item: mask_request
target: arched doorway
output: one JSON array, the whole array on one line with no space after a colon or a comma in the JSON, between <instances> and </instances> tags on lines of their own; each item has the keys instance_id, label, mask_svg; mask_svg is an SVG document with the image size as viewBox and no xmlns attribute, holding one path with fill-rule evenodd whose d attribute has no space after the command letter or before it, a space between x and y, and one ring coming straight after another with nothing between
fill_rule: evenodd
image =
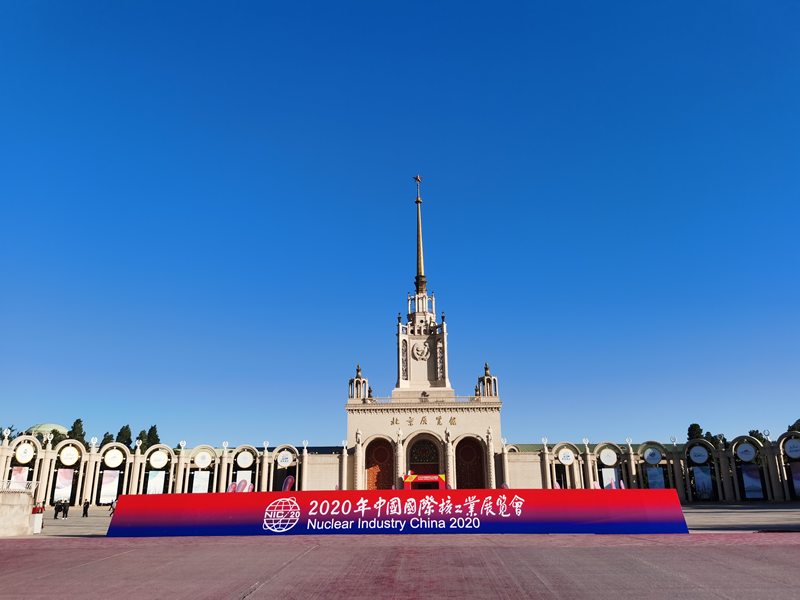
<instances>
[{"instance_id":1,"label":"arched doorway","mask_svg":"<svg viewBox=\"0 0 800 600\"><path fill-rule=\"evenodd\" d=\"M366 453L366 470L367 490L390 490L394 484L394 461L392 444L388 441L383 439L376 439L367 446Z\"/></svg>"},{"instance_id":2,"label":"arched doorway","mask_svg":"<svg viewBox=\"0 0 800 600\"><path fill-rule=\"evenodd\" d=\"M477 440L473 438L465 438L458 443L455 451L456 457L456 485L458 489L485 489L485 479L483 453L483 449Z\"/></svg>"},{"instance_id":3,"label":"arched doorway","mask_svg":"<svg viewBox=\"0 0 800 600\"><path fill-rule=\"evenodd\" d=\"M439 468L439 451L436 445L431 440L425 439L421 439L413 444L410 450L409 461L409 467L412 474L419 475L435 475L440 473Z\"/></svg>"}]
</instances>

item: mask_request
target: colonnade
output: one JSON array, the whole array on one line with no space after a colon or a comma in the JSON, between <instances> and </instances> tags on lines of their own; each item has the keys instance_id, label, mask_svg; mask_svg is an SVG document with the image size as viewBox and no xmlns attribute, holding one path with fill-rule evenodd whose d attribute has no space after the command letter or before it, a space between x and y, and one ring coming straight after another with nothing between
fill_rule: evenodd
<instances>
[{"instance_id":1,"label":"colonnade","mask_svg":"<svg viewBox=\"0 0 800 600\"><path fill-rule=\"evenodd\" d=\"M502 451L505 481L510 487L526 487L588 489L596 488L659 489L675 489L682 502L716 501L729 503L753 500L788 501L800 499L800 432L791 431L783 434L776 440L767 439L763 442L750 436L740 436L718 448L705 439L693 439L684 444L673 443L669 446L653 441L633 445L630 439L623 446L607 442L599 444L561 442L550 446L546 439L533 453L523 445L504 445ZM520 466L530 461L531 454L537 454L541 472L539 479Z\"/></svg>"},{"instance_id":2,"label":"colonnade","mask_svg":"<svg viewBox=\"0 0 800 600\"><path fill-rule=\"evenodd\" d=\"M11 440L4 438L0 447L0 480L38 482L34 502L51 504L60 499L68 500L72 505L82 504L88 498L90 505L107 504L120 495L131 495L160 493L221 492L232 491L231 486L246 480L248 485L238 486L237 491L270 491L282 485L289 472L295 479L291 489L306 489L307 483L303 460L308 454L305 446L301 452L289 445L265 450L246 445L235 448L203 446L187 449L184 444L174 449L162 444L155 445L142 452L138 442L132 452L126 445L114 442L99 447L95 438L87 448L77 441L68 439L54 446L47 438L43 446L38 436L22 435ZM291 458L282 465L278 465L278 459L285 452Z\"/></svg>"},{"instance_id":3,"label":"colonnade","mask_svg":"<svg viewBox=\"0 0 800 600\"><path fill-rule=\"evenodd\" d=\"M650 441L638 444L604 442L599 444L563 442L551 445L545 438L540 445L510 444L493 438L490 428L483 437L469 434L453 439L447 430L443 437L423 430L404 437L399 429L395 439L377 435L363 440L359 430L352 448L345 441L341 448L309 448L305 441L301 450L291 445L257 447L244 445L233 448L202 445L189 449L182 443L175 449L159 443L142 452L139 443L132 450L116 441L98 447L96 437L88 447L70 438L54 446L50 439L27 435L2 440L0 447L0 481L36 482L35 502L51 503L61 498L78 505L88 498L91 505L106 504L122 494L139 494L256 491L344 489L367 490L367 455L371 442L378 440L391 450L391 483L400 489L411 464L412 449L420 441L430 442L437 453L438 469L452 488L457 489L464 457L456 458L466 440L478 455L484 486L538 489L675 489L682 502L796 501L800 499L800 432L787 432L774 440L740 436L718 448L705 439L691 440L684 444Z\"/></svg>"}]
</instances>

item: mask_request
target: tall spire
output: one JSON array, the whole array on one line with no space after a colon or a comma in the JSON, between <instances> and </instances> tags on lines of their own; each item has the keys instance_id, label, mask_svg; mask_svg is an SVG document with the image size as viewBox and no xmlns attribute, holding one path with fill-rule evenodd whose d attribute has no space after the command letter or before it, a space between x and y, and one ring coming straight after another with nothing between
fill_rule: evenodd
<instances>
[{"instance_id":1,"label":"tall spire","mask_svg":"<svg viewBox=\"0 0 800 600\"><path fill-rule=\"evenodd\" d=\"M423 244L422 237L421 210L420 184L422 177L418 174L414 179L417 184L417 196L416 200L417 208L417 273L415 281L417 294L424 294L426 290L426 280L424 272Z\"/></svg>"}]
</instances>

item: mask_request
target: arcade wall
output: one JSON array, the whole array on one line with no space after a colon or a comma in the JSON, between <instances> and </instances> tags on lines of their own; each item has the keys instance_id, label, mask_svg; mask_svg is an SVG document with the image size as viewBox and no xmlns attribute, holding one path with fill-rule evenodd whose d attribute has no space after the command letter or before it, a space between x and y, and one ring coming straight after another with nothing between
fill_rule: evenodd
<instances>
[{"instance_id":1,"label":"arcade wall","mask_svg":"<svg viewBox=\"0 0 800 600\"><path fill-rule=\"evenodd\" d=\"M0 481L36 482L31 501L51 504L60 499L76 505L89 498L91 505L108 504L121 494L204 493L235 491L257 491L365 489L373 485L404 487L403 476L415 467L412 460L414 441L424 439L432 450L438 445L440 455L432 465L454 489L464 488L565 489L676 489L682 502L779 502L800 500L800 432L788 432L764 443L743 435L717 449L702 438L684 444L655 442L614 444L608 443L509 444L473 436L440 440L427 435L410 436L408 445L381 438L387 463L369 462L369 440L345 447L295 447L289 444L267 449L246 445L235 448L153 446L144 452L115 443L86 447L70 439L53 447L30 435L4 440L0 446ZM397 467L396 457L402 457L401 468ZM6 497L2 506L12 506Z\"/></svg>"}]
</instances>

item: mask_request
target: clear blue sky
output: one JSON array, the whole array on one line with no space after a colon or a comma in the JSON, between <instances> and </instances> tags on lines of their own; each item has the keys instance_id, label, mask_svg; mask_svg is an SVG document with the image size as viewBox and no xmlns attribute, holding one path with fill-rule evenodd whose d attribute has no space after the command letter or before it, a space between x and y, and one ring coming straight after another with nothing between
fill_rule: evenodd
<instances>
[{"instance_id":1,"label":"clear blue sky","mask_svg":"<svg viewBox=\"0 0 800 600\"><path fill-rule=\"evenodd\" d=\"M800 8L797 2L286 3L285 2L4 2L0 15L0 424L70 423L82 417L89 436L157 425L165 443L338 443L345 435L346 384L360 362L377 396L387 396L395 383L395 320L413 286L415 262L414 174L423 174L426 275L450 326L451 382L461 396L471 392L486 360L500 380L505 437L512 441L684 438L691 421L731 437L753 428L783 431L800 416Z\"/></svg>"}]
</instances>

